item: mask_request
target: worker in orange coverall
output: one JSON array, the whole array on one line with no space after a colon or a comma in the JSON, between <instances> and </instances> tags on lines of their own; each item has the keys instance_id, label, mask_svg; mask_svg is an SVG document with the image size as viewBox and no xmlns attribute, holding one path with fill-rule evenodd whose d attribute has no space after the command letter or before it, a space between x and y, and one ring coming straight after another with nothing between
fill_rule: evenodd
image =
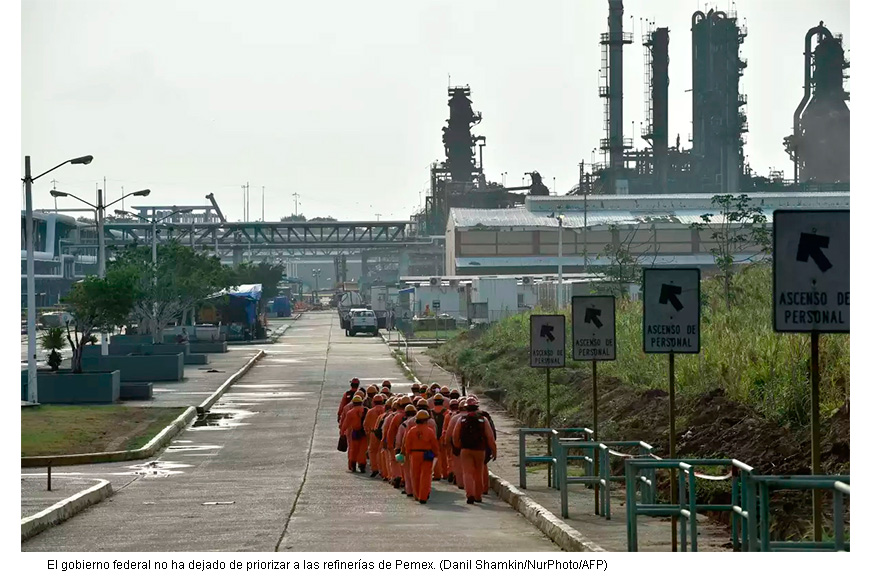
<instances>
[{"instance_id":1,"label":"worker in orange coverall","mask_svg":"<svg viewBox=\"0 0 870 580\"><path fill-rule=\"evenodd\" d=\"M392 450L388 448L386 443L387 437L387 428L391 419L397 411L398 407L398 396L391 396L387 401L384 414L380 417L378 425L381 434L377 449L380 463L380 474L384 481L391 482L394 470L393 463L395 460L392 454Z\"/></svg>"},{"instance_id":2,"label":"worker in orange coverall","mask_svg":"<svg viewBox=\"0 0 870 580\"><path fill-rule=\"evenodd\" d=\"M339 425L341 424L342 412L346 406L350 403L358 388L360 384L360 380L355 377L350 381L350 389L344 393L342 399L338 408L337 417Z\"/></svg>"},{"instance_id":3,"label":"worker in orange coverall","mask_svg":"<svg viewBox=\"0 0 870 580\"><path fill-rule=\"evenodd\" d=\"M458 411L451 414L451 416L446 433L442 434L451 452L454 477L454 481L460 489L464 489L463 478L463 472L459 458L460 452L458 447L454 454L453 436L460 419L467 414L466 403L466 397L461 397L458 401Z\"/></svg>"},{"instance_id":4,"label":"worker in orange coverall","mask_svg":"<svg viewBox=\"0 0 870 580\"><path fill-rule=\"evenodd\" d=\"M405 417L404 409L409 405L410 401L409 397L405 396L399 400L398 408L387 425L385 434L386 440L386 448L394 457L396 453L396 438L398 430ZM403 475L402 465L393 458L391 463L392 467L393 485L395 488L399 489L403 482L404 473Z\"/></svg>"},{"instance_id":5,"label":"worker in orange coverall","mask_svg":"<svg viewBox=\"0 0 870 580\"><path fill-rule=\"evenodd\" d=\"M423 409L416 413L415 423L407 432L404 437L402 451L405 457L405 461L409 463L414 492L414 497L423 505L428 501L431 489L433 468L433 463L438 455L439 444L434 431L429 423L430 419L429 413Z\"/></svg>"},{"instance_id":6,"label":"worker in orange coverall","mask_svg":"<svg viewBox=\"0 0 870 580\"><path fill-rule=\"evenodd\" d=\"M341 431L347 437L348 445L348 469L352 472L358 467L360 473L365 473L367 443L363 424L368 410L363 404L363 398L358 394L353 397L351 404L353 407L345 412L341 425Z\"/></svg>"},{"instance_id":7,"label":"worker in orange coverall","mask_svg":"<svg viewBox=\"0 0 870 580\"><path fill-rule=\"evenodd\" d=\"M453 442L455 446L461 448L460 460L468 505L482 501L482 496L484 489L488 488L488 478L483 477L485 466L485 455L488 447L491 451L493 461L497 456L497 450L493 430L488 420L478 412L478 400L474 397L470 397L466 402L467 414L460 418L453 435Z\"/></svg>"},{"instance_id":8,"label":"worker in orange coverall","mask_svg":"<svg viewBox=\"0 0 870 580\"><path fill-rule=\"evenodd\" d=\"M380 463L378 453L378 445L379 441L374 432L376 426L381 415L385 412L384 401L384 396L380 394L375 394L372 399L373 406L367 414L363 425L366 433L368 445L368 456L372 471L371 478L377 477L380 471Z\"/></svg>"},{"instance_id":9,"label":"worker in orange coverall","mask_svg":"<svg viewBox=\"0 0 870 580\"><path fill-rule=\"evenodd\" d=\"M437 481L447 477L447 467L445 459L440 446L440 439L443 432L447 425L446 423L448 411L444 404L444 398L440 392L436 392L430 401L431 405L430 414L436 426L435 432L436 438L439 442L439 448L438 457L434 464L433 478Z\"/></svg>"},{"instance_id":10,"label":"worker in orange coverall","mask_svg":"<svg viewBox=\"0 0 870 580\"><path fill-rule=\"evenodd\" d=\"M454 464L456 459L452 452L452 445L447 436L452 416L459 413L459 403L458 399L446 399L449 403L449 407L445 414L441 436L439 439L441 446L441 452L439 455L439 460L444 462L445 476L448 483L453 483L456 481Z\"/></svg>"},{"instance_id":11,"label":"worker in orange coverall","mask_svg":"<svg viewBox=\"0 0 870 580\"><path fill-rule=\"evenodd\" d=\"M405 413L397 430L394 449L396 454L400 453L402 448L404 437L410 427L414 424L417 408L413 405L408 404L405 408ZM402 489L402 493L413 499L413 481L410 463L406 457L405 460L401 465L402 476L404 481L404 489Z\"/></svg>"}]
</instances>

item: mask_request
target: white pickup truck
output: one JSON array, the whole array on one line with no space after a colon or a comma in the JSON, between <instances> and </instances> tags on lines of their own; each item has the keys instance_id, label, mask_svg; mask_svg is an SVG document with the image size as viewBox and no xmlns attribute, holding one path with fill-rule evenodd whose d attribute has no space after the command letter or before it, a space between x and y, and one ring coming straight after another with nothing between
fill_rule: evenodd
<instances>
[{"instance_id":1,"label":"white pickup truck","mask_svg":"<svg viewBox=\"0 0 870 580\"><path fill-rule=\"evenodd\" d=\"M377 318L373 310L367 309L355 309L350 310L349 323L349 327L346 333L353 337L358 333L369 333L373 336L378 336L378 323Z\"/></svg>"}]
</instances>

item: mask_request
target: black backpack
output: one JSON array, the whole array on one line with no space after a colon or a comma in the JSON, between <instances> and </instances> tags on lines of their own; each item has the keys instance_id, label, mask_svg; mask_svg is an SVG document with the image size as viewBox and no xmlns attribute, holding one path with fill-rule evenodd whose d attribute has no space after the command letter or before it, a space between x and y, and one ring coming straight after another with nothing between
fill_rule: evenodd
<instances>
[{"instance_id":1,"label":"black backpack","mask_svg":"<svg viewBox=\"0 0 870 580\"><path fill-rule=\"evenodd\" d=\"M480 415L487 419L491 427L493 434L493 438L497 440L497 433L494 424L494 422L491 417L489 413L485 411L479 411Z\"/></svg>"},{"instance_id":2,"label":"black backpack","mask_svg":"<svg viewBox=\"0 0 870 580\"><path fill-rule=\"evenodd\" d=\"M446 412L442 412L440 413L433 413L433 417L436 424L436 437L440 440L442 435L444 419Z\"/></svg>"},{"instance_id":3,"label":"black backpack","mask_svg":"<svg viewBox=\"0 0 870 580\"><path fill-rule=\"evenodd\" d=\"M481 450L486 449L485 426L485 419L476 413L472 413L464 417L460 421L460 440L462 449Z\"/></svg>"}]
</instances>

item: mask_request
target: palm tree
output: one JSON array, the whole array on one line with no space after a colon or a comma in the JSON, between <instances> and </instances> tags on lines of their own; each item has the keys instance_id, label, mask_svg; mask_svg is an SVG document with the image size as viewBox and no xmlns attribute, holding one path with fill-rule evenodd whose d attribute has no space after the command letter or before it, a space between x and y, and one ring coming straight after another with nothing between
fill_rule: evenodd
<instances>
[{"instance_id":1,"label":"palm tree","mask_svg":"<svg viewBox=\"0 0 870 580\"><path fill-rule=\"evenodd\" d=\"M62 328L58 327L54 327L46 330L41 337L41 345L44 350L51 351L47 361L52 370L56 372L62 361L62 356L57 349L62 349L64 345L64 332Z\"/></svg>"}]
</instances>

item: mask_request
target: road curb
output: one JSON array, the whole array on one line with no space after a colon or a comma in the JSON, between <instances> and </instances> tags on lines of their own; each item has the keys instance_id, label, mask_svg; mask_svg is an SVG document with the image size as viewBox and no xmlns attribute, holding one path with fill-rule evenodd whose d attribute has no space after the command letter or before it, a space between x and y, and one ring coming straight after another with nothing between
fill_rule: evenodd
<instances>
[{"instance_id":1,"label":"road curb","mask_svg":"<svg viewBox=\"0 0 870 580\"><path fill-rule=\"evenodd\" d=\"M603 548L588 539L579 532L565 523L551 512L536 502L529 496L518 489L506 480L489 471L489 487L504 501L561 548L567 551L578 552L606 552ZM386 340L384 342L395 359L419 383L416 374L400 359L396 357Z\"/></svg>"},{"instance_id":2,"label":"road curb","mask_svg":"<svg viewBox=\"0 0 870 580\"><path fill-rule=\"evenodd\" d=\"M152 456L165 446L177 434L181 431L199 414L207 412L210 407L261 358L265 355L265 351L259 350L244 366L230 377L210 396L199 407L190 406L144 446L138 449L121 451L65 455L21 457L21 468L35 467L62 466L95 463L128 461L144 459Z\"/></svg>"},{"instance_id":3,"label":"road curb","mask_svg":"<svg viewBox=\"0 0 870 580\"><path fill-rule=\"evenodd\" d=\"M21 519L21 538L22 542L38 534L47 528L62 522L88 507L97 503L113 494L111 483L107 480L99 479L97 484L87 489L61 501L34 515Z\"/></svg>"},{"instance_id":4,"label":"road curb","mask_svg":"<svg viewBox=\"0 0 870 580\"><path fill-rule=\"evenodd\" d=\"M230 377L211 395L202 402L199 406L195 407L196 413L201 414L206 413L217 400L239 379L246 374L251 367L261 358L265 355L265 350L259 350L243 367Z\"/></svg>"},{"instance_id":5,"label":"road curb","mask_svg":"<svg viewBox=\"0 0 870 580\"><path fill-rule=\"evenodd\" d=\"M530 497L502 478L489 471L490 488L495 491L500 498L511 506L555 543L566 551L577 552L606 552L603 548L588 539L579 532L565 523L551 512L536 502Z\"/></svg>"}]
</instances>

